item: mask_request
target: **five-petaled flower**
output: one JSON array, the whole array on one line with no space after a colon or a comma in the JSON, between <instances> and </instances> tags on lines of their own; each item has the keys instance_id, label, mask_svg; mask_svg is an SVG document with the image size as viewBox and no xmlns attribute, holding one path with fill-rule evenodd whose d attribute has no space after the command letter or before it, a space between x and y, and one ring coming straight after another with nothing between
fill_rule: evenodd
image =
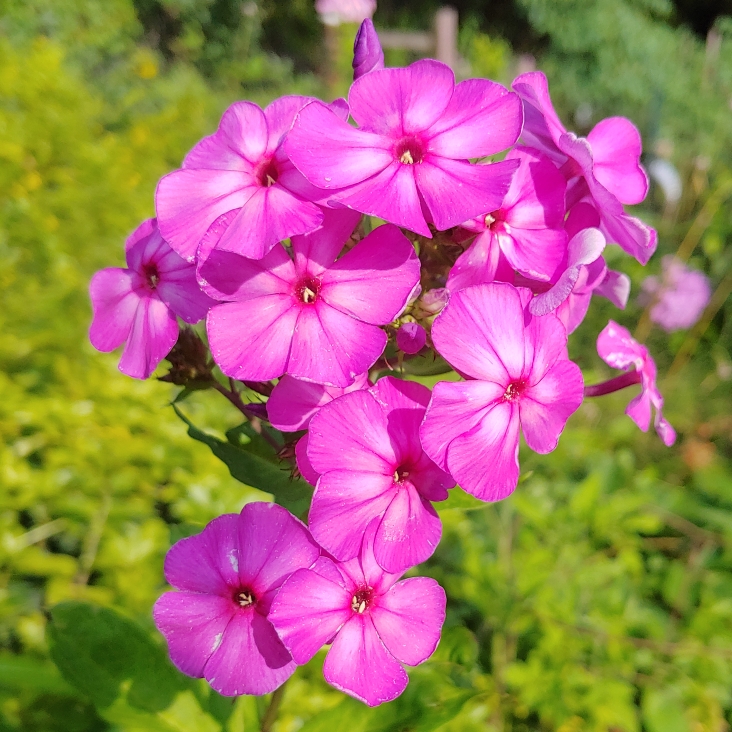
<instances>
[{"instance_id":1,"label":"five-petaled flower","mask_svg":"<svg viewBox=\"0 0 732 732\"><path fill-rule=\"evenodd\" d=\"M273 603L269 618L297 664L306 664L325 643L332 642L322 669L327 682L372 707L396 698L406 687L408 678L401 664L416 666L428 658L436 649L445 617L446 596L443 589L432 578L416 577L398 581L402 573L391 574L384 571L374 559L373 546L376 524L375 520L359 537L363 537L358 556L346 562L336 562L322 556L312 568L296 571L283 585Z\"/></svg>"},{"instance_id":2,"label":"five-petaled flower","mask_svg":"<svg viewBox=\"0 0 732 732\"><path fill-rule=\"evenodd\" d=\"M273 598L285 579L298 569L312 566L321 552L305 526L279 505L267 503L251 503L244 506L240 514L226 514L211 521L201 534L181 540L170 549L165 561L165 577L177 591L164 593L155 604L153 614L156 625L167 641L172 662L183 672L192 677L204 677L216 691L226 696L269 693L282 684L294 672L296 664L279 639L267 617Z\"/></svg>"},{"instance_id":3,"label":"five-petaled flower","mask_svg":"<svg viewBox=\"0 0 732 732\"><path fill-rule=\"evenodd\" d=\"M90 282L90 297L94 314L89 333L91 343L99 351L108 352L125 343L118 369L127 375L141 379L148 378L173 347L178 337L179 329L176 315L189 323L196 323L202 319L214 302L201 291L196 281L195 267L184 260L172 250L160 234L154 218L143 222L129 237L126 244L126 256L128 268L107 268L96 273Z\"/></svg>"}]
</instances>

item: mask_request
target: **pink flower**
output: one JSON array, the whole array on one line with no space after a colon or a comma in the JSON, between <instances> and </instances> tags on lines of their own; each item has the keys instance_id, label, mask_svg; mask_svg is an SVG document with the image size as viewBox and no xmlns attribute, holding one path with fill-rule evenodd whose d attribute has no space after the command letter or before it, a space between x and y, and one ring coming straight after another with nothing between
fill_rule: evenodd
<instances>
[{"instance_id":1,"label":"pink flower","mask_svg":"<svg viewBox=\"0 0 732 732\"><path fill-rule=\"evenodd\" d=\"M331 16L337 19L337 23L360 23L366 19L370 19L376 9L376 0L316 0L315 7L318 14L322 16Z\"/></svg>"},{"instance_id":2,"label":"pink flower","mask_svg":"<svg viewBox=\"0 0 732 732\"><path fill-rule=\"evenodd\" d=\"M167 641L172 662L184 673L197 678L204 677L215 690L226 696L269 693L279 686L294 672L296 664L279 639L267 617L273 597L287 577L297 570L312 566L321 552L305 526L279 505L264 503L250 503L243 508L241 514L226 514L211 521L201 534L177 542L169 551L165 561L165 577L178 592L165 592L154 605L153 614L156 625Z\"/></svg>"},{"instance_id":3,"label":"pink flower","mask_svg":"<svg viewBox=\"0 0 732 732\"><path fill-rule=\"evenodd\" d=\"M399 581L400 574L386 574L374 560L373 548L376 521L366 530L358 558L337 564L323 556L312 568L297 571L284 583L273 603L269 618L297 664L307 663L324 644L332 642L324 663L324 678L333 686L373 707L401 695L409 679L401 664L416 666L428 658L436 649L445 617L446 596L443 589L431 578L417 577Z\"/></svg>"},{"instance_id":4,"label":"pink flower","mask_svg":"<svg viewBox=\"0 0 732 732\"><path fill-rule=\"evenodd\" d=\"M268 420L276 428L285 432L295 432L307 428L312 418L322 406L347 393L369 388L371 384L367 372L358 376L350 386L344 388L334 387L299 380L287 375L283 376L273 390L266 404ZM308 435L304 434L296 443L295 454L298 468L302 476L314 486L319 476L310 464L307 455Z\"/></svg>"},{"instance_id":5,"label":"pink flower","mask_svg":"<svg viewBox=\"0 0 732 732\"><path fill-rule=\"evenodd\" d=\"M656 232L638 219L629 216L624 212L623 204L638 204L645 198L648 188L648 177L640 164L641 140L637 128L628 120L621 117L608 118L597 124L586 138L578 137L564 128L554 109L549 96L547 78L542 72L537 71L520 75L513 83L513 88L522 97L525 121L522 137L525 142L543 151L561 167L569 183L568 194L568 207L586 197L591 198L601 215L603 232L609 241L617 243L644 265L655 250L657 242Z\"/></svg>"},{"instance_id":6,"label":"pink flower","mask_svg":"<svg viewBox=\"0 0 732 732\"><path fill-rule=\"evenodd\" d=\"M354 55L352 63L354 74L354 80L367 73L384 67L384 57L377 33L370 18L363 20L355 38L354 45Z\"/></svg>"},{"instance_id":7,"label":"pink flower","mask_svg":"<svg viewBox=\"0 0 732 732\"><path fill-rule=\"evenodd\" d=\"M286 141L286 151L295 165L312 184L329 192L328 200L376 216L430 238L429 221L441 231L499 207L518 163L514 161L472 166L467 159L493 155L515 143L521 128L521 104L517 96L492 81L473 79L456 84L450 67L432 60L423 60L406 67L374 70L355 80L348 95L351 114L360 127L355 130L321 103L313 102L301 110Z\"/></svg>"},{"instance_id":8,"label":"pink flower","mask_svg":"<svg viewBox=\"0 0 732 732\"><path fill-rule=\"evenodd\" d=\"M698 321L711 298L711 290L708 278L700 272L687 268L683 262L671 256L665 256L662 260L662 277L648 276L642 284L643 302L653 302L650 312L651 320L668 332L690 328Z\"/></svg>"},{"instance_id":9,"label":"pink flower","mask_svg":"<svg viewBox=\"0 0 732 732\"><path fill-rule=\"evenodd\" d=\"M309 187L287 158L282 143L298 110L311 99L299 96L285 96L274 101L263 110L251 102L236 102L224 113L217 132L199 142L186 156L182 168L167 175L159 182L156 194L156 208L161 232L176 252L189 261L194 260L200 242L211 225L225 213L237 211L216 246L221 250L234 252L259 260L277 243L293 235L311 232L322 224L321 208L303 197L303 190L310 191Z\"/></svg>"},{"instance_id":10,"label":"pink flower","mask_svg":"<svg viewBox=\"0 0 732 732\"><path fill-rule=\"evenodd\" d=\"M482 500L495 501L506 497L515 489L519 475L518 454L520 426L529 448L541 454L554 450L567 418L580 406L583 394L583 380L579 368L567 358L567 336L564 327L554 314L532 318L527 307L532 294L529 290L502 283L472 286L453 294L449 303L433 324L432 336L436 349L455 369L470 380L460 383L437 383L420 432L424 450L442 469L450 472L462 488Z\"/></svg>"},{"instance_id":11,"label":"pink flower","mask_svg":"<svg viewBox=\"0 0 732 732\"><path fill-rule=\"evenodd\" d=\"M675 429L661 416L664 401L656 385L657 372L655 363L645 346L634 340L628 330L611 320L599 335L597 341L597 351L601 358L611 367L628 371L634 369L638 374L642 392L632 400L626 409L626 413L644 433L649 429L651 417L651 405L655 408L654 428L666 446L670 446L675 442L676 436Z\"/></svg>"},{"instance_id":12,"label":"pink flower","mask_svg":"<svg viewBox=\"0 0 732 732\"><path fill-rule=\"evenodd\" d=\"M463 224L463 228L479 233L466 252L460 256L450 272L447 288L454 291L470 285L486 283L499 279L509 279L515 269L527 277L548 281L566 254L567 238L564 228L566 182L554 164L546 156L529 148L517 147L508 154L506 160L519 160L519 167L514 175L509 189L499 208L480 218Z\"/></svg>"},{"instance_id":13,"label":"pink flower","mask_svg":"<svg viewBox=\"0 0 732 732\"><path fill-rule=\"evenodd\" d=\"M396 336L396 343L398 348L405 353L411 355L419 353L426 344L426 331L421 325L415 322L406 322L401 325L397 331Z\"/></svg>"},{"instance_id":14,"label":"pink flower","mask_svg":"<svg viewBox=\"0 0 732 732\"><path fill-rule=\"evenodd\" d=\"M212 355L224 373L236 379L262 381L278 377L286 373L303 380L339 387L351 386L355 378L369 369L382 353L387 341L386 333L379 327L389 323L402 311L419 279L419 262L411 244L394 225L385 225L376 229L336 261L337 256L358 221L358 215L346 209L327 211L323 228L310 235L292 238L293 262L284 246L278 245L261 260L252 260L216 250L198 270L206 292L223 303L212 308L207 319L207 327Z\"/></svg>"},{"instance_id":15,"label":"pink flower","mask_svg":"<svg viewBox=\"0 0 732 732\"><path fill-rule=\"evenodd\" d=\"M179 331L176 315L191 324L202 319L213 303L201 290L196 282L195 267L187 263L172 250L160 235L154 218L145 221L131 234L126 243L127 269L109 268L97 272L92 278L89 291L94 315L89 334L92 345L99 351L109 352L126 342L119 365L120 371L132 377L143 379L148 378L176 342Z\"/></svg>"},{"instance_id":16,"label":"pink flower","mask_svg":"<svg viewBox=\"0 0 732 732\"><path fill-rule=\"evenodd\" d=\"M429 389L419 384L386 377L369 390L347 394L323 407L311 420L307 455L313 469L320 474L309 515L309 522L313 535L327 551L343 562L358 555L363 533L372 520L376 519L374 551L378 564L389 572L400 572L427 559L434 551L441 537L441 522L431 502L445 500L454 481L424 454L419 439L419 426L430 396Z\"/></svg>"}]
</instances>

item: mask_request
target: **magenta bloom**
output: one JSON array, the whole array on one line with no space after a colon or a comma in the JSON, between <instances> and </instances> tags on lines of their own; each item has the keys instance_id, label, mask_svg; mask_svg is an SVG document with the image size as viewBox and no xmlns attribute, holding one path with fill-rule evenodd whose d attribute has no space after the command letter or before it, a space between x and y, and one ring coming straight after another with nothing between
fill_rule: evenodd
<instances>
[{"instance_id":1,"label":"magenta bloom","mask_svg":"<svg viewBox=\"0 0 732 732\"><path fill-rule=\"evenodd\" d=\"M356 35L354 43L354 55L352 63L354 75L354 80L367 73L384 67L384 55L376 31L370 18L363 19L363 21Z\"/></svg>"},{"instance_id":2,"label":"magenta bloom","mask_svg":"<svg viewBox=\"0 0 732 732\"><path fill-rule=\"evenodd\" d=\"M662 417L663 398L656 386L656 365L647 348L633 339L628 330L611 320L599 335L597 341L598 354L611 367L628 371L634 369L638 374L642 392L632 400L626 409L626 413L644 433L649 429L651 417L651 406L655 408L654 428L666 446L670 446L675 442L676 436L675 429Z\"/></svg>"},{"instance_id":3,"label":"magenta bloom","mask_svg":"<svg viewBox=\"0 0 732 732\"><path fill-rule=\"evenodd\" d=\"M293 262L284 246L278 245L261 260L250 260L230 253L215 251L199 269L199 275L209 295L224 302L212 308L207 319L207 328L213 357L224 373L237 379L263 381L289 374L297 378L337 387L346 387L371 367L382 353L387 341L386 333L379 327L391 322L404 308L419 278L419 262L411 244L396 226L380 226L336 261L337 256L356 224L359 216L346 209L327 211L324 227L310 235L292 238Z\"/></svg>"},{"instance_id":4,"label":"magenta bloom","mask_svg":"<svg viewBox=\"0 0 732 732\"><path fill-rule=\"evenodd\" d=\"M363 531L376 518L374 549L376 560L388 572L399 572L426 560L434 551L441 537L441 522L431 502L445 500L455 481L431 461L423 451L419 439L419 426L430 397L429 389L419 384L386 377L369 390L347 394L323 407L311 420L307 453L312 468L320 474L309 514L309 523L313 535L327 551L341 561L350 560L359 553Z\"/></svg>"},{"instance_id":5,"label":"magenta bloom","mask_svg":"<svg viewBox=\"0 0 732 732\"><path fill-rule=\"evenodd\" d=\"M656 232L638 219L624 213L623 204L638 204L645 198L648 188L648 177L640 164L641 140L637 128L627 119L620 117L608 118L597 124L585 139L565 130L554 109L549 96L547 77L540 71L523 74L514 81L513 88L522 97L525 121L522 137L525 142L541 150L561 166L569 185L568 192L568 206L590 196L601 215L603 232L609 241L617 243L644 265L655 250L657 241Z\"/></svg>"},{"instance_id":6,"label":"magenta bloom","mask_svg":"<svg viewBox=\"0 0 732 732\"><path fill-rule=\"evenodd\" d=\"M665 256L662 260L662 277L650 276L642 282L642 292L644 301L653 303L650 312L651 320L669 332L690 328L698 321L711 298L711 290L708 278L700 272L687 268L684 263L672 256Z\"/></svg>"},{"instance_id":7,"label":"magenta bloom","mask_svg":"<svg viewBox=\"0 0 732 732\"><path fill-rule=\"evenodd\" d=\"M502 283L470 287L453 294L449 303L433 324L432 336L436 349L455 369L470 380L460 383L441 382L436 385L420 432L425 452L444 470L449 471L463 489L482 500L493 501L503 499L515 489L519 476L518 453L520 428L529 447L540 454L553 451L568 418L579 406L583 397L583 381L579 367L567 358L567 336L564 327L554 314L532 317L526 308L532 295L529 290Z\"/></svg>"},{"instance_id":8,"label":"magenta bloom","mask_svg":"<svg viewBox=\"0 0 732 732\"><path fill-rule=\"evenodd\" d=\"M195 267L179 257L161 237L154 218L143 222L127 239L126 248L127 269L109 268L97 272L92 278L89 291L94 315L89 334L92 345L99 351L109 352L126 343L118 368L126 375L142 379L148 378L176 342L179 331L176 315L189 323L200 322L214 302L202 292L196 281Z\"/></svg>"},{"instance_id":9,"label":"magenta bloom","mask_svg":"<svg viewBox=\"0 0 732 732\"><path fill-rule=\"evenodd\" d=\"M376 9L376 0L316 0L315 4L315 8L318 14L327 18L331 16L339 23L360 23L365 19L370 19Z\"/></svg>"},{"instance_id":10,"label":"magenta bloom","mask_svg":"<svg viewBox=\"0 0 732 732\"><path fill-rule=\"evenodd\" d=\"M332 686L372 706L395 699L406 688L408 678L401 664L416 666L428 658L436 649L445 617L446 596L443 589L431 578L418 577L399 581L399 574L385 573L374 560L373 548L375 521L364 535L359 557L343 563L336 563L323 556L312 568L297 571L284 583L273 603L269 618L297 664L307 663L324 644L332 642L324 663L324 677Z\"/></svg>"},{"instance_id":11,"label":"magenta bloom","mask_svg":"<svg viewBox=\"0 0 732 732\"><path fill-rule=\"evenodd\" d=\"M352 128L324 105L315 101L301 110L286 141L286 151L295 165L313 185L330 192L329 200L381 218L430 238L429 222L441 231L498 208L506 193L517 161L472 165L467 160L492 155L514 144L521 130L521 104L519 98L500 85L487 80L471 79L455 85L454 74L447 65L431 60L421 60L405 68L388 68L371 71L355 80L349 92L349 107L359 129Z\"/></svg>"},{"instance_id":12,"label":"magenta bloom","mask_svg":"<svg viewBox=\"0 0 732 732\"><path fill-rule=\"evenodd\" d=\"M398 348L405 353L411 355L419 353L426 344L426 331L421 325L415 322L406 322L401 325L396 334L396 343Z\"/></svg>"},{"instance_id":13,"label":"magenta bloom","mask_svg":"<svg viewBox=\"0 0 732 732\"><path fill-rule=\"evenodd\" d=\"M236 102L224 113L217 132L199 142L184 159L182 168L161 178L156 193L156 208L161 232L176 252L189 261L194 260L200 242L211 225L225 213L237 211L218 243L217 248L257 259L263 257L275 244L293 235L311 232L322 224L321 208L303 197L303 190L309 187L287 158L282 143L299 109L311 99L306 97L286 96L275 100L263 110L251 102Z\"/></svg>"},{"instance_id":14,"label":"magenta bloom","mask_svg":"<svg viewBox=\"0 0 732 732\"><path fill-rule=\"evenodd\" d=\"M513 177L509 190L499 208L480 218L463 224L464 228L479 233L465 253L461 255L451 270L447 284L448 288L453 291L472 285L512 279L513 269L532 279L548 281L567 254L567 237L564 228L566 181L552 161L537 151L518 146L508 154L507 159L519 161L519 166Z\"/></svg>"},{"instance_id":15,"label":"magenta bloom","mask_svg":"<svg viewBox=\"0 0 732 732\"><path fill-rule=\"evenodd\" d=\"M167 641L172 662L184 673L197 678L204 677L215 690L226 696L269 693L278 687L294 672L296 664L279 639L267 617L273 597L284 581L296 570L312 566L321 552L305 526L279 505L266 503L250 503L243 508L241 514L226 514L211 521L201 534L177 542L168 552L165 562L165 577L178 592L166 592L156 602L153 611L154 622Z\"/></svg>"}]
</instances>

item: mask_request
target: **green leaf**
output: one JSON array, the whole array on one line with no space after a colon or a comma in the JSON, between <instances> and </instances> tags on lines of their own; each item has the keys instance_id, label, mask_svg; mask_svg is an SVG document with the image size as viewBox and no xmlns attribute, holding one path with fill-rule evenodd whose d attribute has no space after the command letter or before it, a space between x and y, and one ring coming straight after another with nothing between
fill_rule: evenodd
<instances>
[{"instance_id":1,"label":"green leaf","mask_svg":"<svg viewBox=\"0 0 732 732\"><path fill-rule=\"evenodd\" d=\"M246 445L238 445L223 441L198 429L174 404L173 408L180 419L186 423L190 437L209 446L214 455L225 463L232 477L245 484L273 495L276 502L297 515L301 515L308 509L312 495L312 489L304 480L291 478L288 471L273 461L264 458L261 454L262 448L259 442L262 438L255 433L257 441L239 427L229 431L228 435L230 440L238 440L238 433L243 432L252 441Z\"/></svg>"},{"instance_id":2,"label":"green leaf","mask_svg":"<svg viewBox=\"0 0 732 732\"><path fill-rule=\"evenodd\" d=\"M0 688L18 690L31 690L37 693L43 693L67 696L76 696L76 690L62 679L58 671L52 664L27 657L3 654L0 657Z\"/></svg>"},{"instance_id":3,"label":"green leaf","mask_svg":"<svg viewBox=\"0 0 732 732\"><path fill-rule=\"evenodd\" d=\"M690 726L686 720L685 709L677 689L672 686L663 690L648 688L644 694L642 707L644 724L649 732L689 732Z\"/></svg>"},{"instance_id":4,"label":"green leaf","mask_svg":"<svg viewBox=\"0 0 732 732\"><path fill-rule=\"evenodd\" d=\"M439 513L451 510L470 510L470 511L482 509L491 504L479 500L459 487L455 487L449 491L449 496L445 501L437 502L434 505Z\"/></svg>"},{"instance_id":5,"label":"green leaf","mask_svg":"<svg viewBox=\"0 0 732 732\"><path fill-rule=\"evenodd\" d=\"M52 658L66 681L88 697L99 707L111 706L127 689L127 701L130 706L147 711L159 711L169 706L180 689L187 685L187 681L174 670L163 651L140 626L109 609L70 600L55 606L51 611L49 634Z\"/></svg>"}]
</instances>

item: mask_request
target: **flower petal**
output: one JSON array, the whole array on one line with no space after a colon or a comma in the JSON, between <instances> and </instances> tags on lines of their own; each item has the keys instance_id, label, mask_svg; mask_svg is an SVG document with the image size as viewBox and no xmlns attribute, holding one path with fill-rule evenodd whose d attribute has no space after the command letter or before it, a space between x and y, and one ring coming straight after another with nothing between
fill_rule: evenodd
<instances>
[{"instance_id":1,"label":"flower petal","mask_svg":"<svg viewBox=\"0 0 732 732\"><path fill-rule=\"evenodd\" d=\"M510 380L520 378L524 368L524 309L517 289L511 285L499 283L469 287L454 293L446 307L435 320L432 330L432 338L438 352L457 370L474 378L482 379L507 385Z\"/></svg>"},{"instance_id":2,"label":"flower petal","mask_svg":"<svg viewBox=\"0 0 732 732\"><path fill-rule=\"evenodd\" d=\"M322 208L323 220L321 227L310 234L292 237L292 250L297 271L302 274L306 273L311 276L318 276L327 268L331 267L356 227L361 217L359 213L346 208L338 209Z\"/></svg>"},{"instance_id":3,"label":"flower petal","mask_svg":"<svg viewBox=\"0 0 732 732\"><path fill-rule=\"evenodd\" d=\"M456 159L478 158L492 155L508 148L516 142L521 131L523 118L521 101L517 94L511 92L501 85L485 79L468 79L457 84L449 104L442 115L429 129L429 151L440 156Z\"/></svg>"},{"instance_id":4,"label":"flower petal","mask_svg":"<svg viewBox=\"0 0 732 732\"><path fill-rule=\"evenodd\" d=\"M274 503L254 502L243 506L239 523L239 542L238 573L242 585L250 587L259 601L267 593L279 587L288 576L298 569L310 567L319 556L320 550L305 526L284 508Z\"/></svg>"},{"instance_id":5,"label":"flower petal","mask_svg":"<svg viewBox=\"0 0 732 732\"><path fill-rule=\"evenodd\" d=\"M283 246L276 246L264 257L257 260L249 259L231 252L214 250L198 268L198 278L204 291L211 297L223 302L252 300L268 295L286 295L292 291L296 280L296 276L293 264Z\"/></svg>"},{"instance_id":6,"label":"flower petal","mask_svg":"<svg viewBox=\"0 0 732 732\"><path fill-rule=\"evenodd\" d=\"M167 641L170 657L175 666L184 674L198 678L203 677L205 664L220 644L227 626L237 609L231 598L217 595L202 594L190 592L166 592L156 602L153 608L153 618L156 626Z\"/></svg>"},{"instance_id":7,"label":"flower petal","mask_svg":"<svg viewBox=\"0 0 732 732\"><path fill-rule=\"evenodd\" d=\"M285 373L299 311L290 295L270 295L243 302L223 303L212 308L207 315L207 330L212 356L225 374L234 378L245 380L264 381L278 377Z\"/></svg>"},{"instance_id":8,"label":"flower petal","mask_svg":"<svg viewBox=\"0 0 732 732\"><path fill-rule=\"evenodd\" d=\"M204 676L214 690L225 696L237 696L245 694L260 695L272 692L286 681L296 669L296 665L268 620L252 609L244 612L237 612L227 627L220 645L205 665Z\"/></svg>"},{"instance_id":9,"label":"flower petal","mask_svg":"<svg viewBox=\"0 0 732 732\"><path fill-rule=\"evenodd\" d=\"M173 172L163 177L158 184L155 197L159 228L163 237L178 254L188 261L194 260L199 243L215 220L229 211L241 208L257 189L252 175L247 172L224 170L204 170L182 169Z\"/></svg>"},{"instance_id":10,"label":"flower petal","mask_svg":"<svg viewBox=\"0 0 732 732\"><path fill-rule=\"evenodd\" d=\"M349 187L333 193L330 200L366 214L378 217L427 237L431 239L431 233L424 216L415 178L414 166L403 164L395 161L373 176Z\"/></svg>"},{"instance_id":11,"label":"flower petal","mask_svg":"<svg viewBox=\"0 0 732 732\"><path fill-rule=\"evenodd\" d=\"M229 597L231 590L236 588L239 582L238 569L238 525L240 518L237 514L225 514L212 520L201 533L181 540L174 544L166 555L164 567L165 577L169 584L178 589L196 593L212 594Z\"/></svg>"},{"instance_id":12,"label":"flower petal","mask_svg":"<svg viewBox=\"0 0 732 732\"><path fill-rule=\"evenodd\" d=\"M359 553L365 530L373 519L383 514L391 502L395 492L392 477L347 469L322 474L318 482L309 514L309 523L313 536L330 553L342 562L356 557Z\"/></svg>"},{"instance_id":13,"label":"flower petal","mask_svg":"<svg viewBox=\"0 0 732 732\"><path fill-rule=\"evenodd\" d=\"M351 594L342 586L309 569L301 569L292 574L282 586L273 602L268 618L275 628L284 645L290 652L295 662L300 665L308 662L335 634L344 623L351 617Z\"/></svg>"},{"instance_id":14,"label":"flower petal","mask_svg":"<svg viewBox=\"0 0 732 732\"><path fill-rule=\"evenodd\" d=\"M637 129L628 119L621 117L612 117L601 120L586 136L592 148L594 163L593 172L598 181L624 204L637 204L644 200L648 190L648 178L640 163L642 148L640 135Z\"/></svg>"},{"instance_id":15,"label":"flower petal","mask_svg":"<svg viewBox=\"0 0 732 732\"><path fill-rule=\"evenodd\" d=\"M386 649L377 632L370 616L355 614L341 629L336 637L326 658L323 670L326 681L336 688L362 701L372 707L394 699L404 691L408 682L407 674L402 667Z\"/></svg>"},{"instance_id":16,"label":"flower petal","mask_svg":"<svg viewBox=\"0 0 732 732\"><path fill-rule=\"evenodd\" d=\"M149 377L158 365L168 354L177 340L179 329L176 318L166 304L153 295L140 298L130 332L119 365L120 371L135 378L145 379Z\"/></svg>"},{"instance_id":17,"label":"flower petal","mask_svg":"<svg viewBox=\"0 0 732 732\"><path fill-rule=\"evenodd\" d=\"M429 501L423 498L411 483L406 482L397 491L385 512L377 530L374 543L374 555L377 561L387 572L394 573L402 572L428 559L434 552L441 538L442 528L440 519Z\"/></svg>"},{"instance_id":18,"label":"flower petal","mask_svg":"<svg viewBox=\"0 0 732 732\"><path fill-rule=\"evenodd\" d=\"M268 141L265 155L272 155L281 143L283 138L290 129L298 112L307 104L315 100L311 97L296 95L285 95L274 100L263 110L267 125Z\"/></svg>"},{"instance_id":19,"label":"flower petal","mask_svg":"<svg viewBox=\"0 0 732 732\"><path fill-rule=\"evenodd\" d=\"M321 301L312 306L302 306L296 325L286 372L298 378L341 388L349 386L357 376L369 369L382 353L387 341L387 335L378 327L359 321Z\"/></svg>"},{"instance_id":20,"label":"flower petal","mask_svg":"<svg viewBox=\"0 0 732 732\"><path fill-rule=\"evenodd\" d=\"M499 245L498 238L494 236L491 230L486 230L478 235L466 251L460 255L450 271L447 282L447 288L453 292L477 284L484 284L496 281L512 282L514 275L513 269L508 262Z\"/></svg>"},{"instance_id":21,"label":"flower petal","mask_svg":"<svg viewBox=\"0 0 732 732\"><path fill-rule=\"evenodd\" d=\"M457 437L448 445L447 462L449 470L460 486L467 492L484 501L498 501L511 494L517 485L519 474L518 456L519 440L519 417L517 405L507 402L500 402L484 415L480 423L468 432Z\"/></svg>"},{"instance_id":22,"label":"flower petal","mask_svg":"<svg viewBox=\"0 0 732 732\"><path fill-rule=\"evenodd\" d=\"M141 298L135 290L139 278L128 269L114 268L107 268L96 273L91 280L89 292L94 314L89 333L91 344L99 351L110 352L122 344L129 336Z\"/></svg>"},{"instance_id":23,"label":"flower petal","mask_svg":"<svg viewBox=\"0 0 732 732\"><path fill-rule=\"evenodd\" d=\"M302 109L297 116L292 129L286 138L285 149L290 159L310 183L320 188L331 190L353 185L378 174L395 161L392 141L382 136L356 129L341 119L323 103L313 102Z\"/></svg>"},{"instance_id":24,"label":"flower petal","mask_svg":"<svg viewBox=\"0 0 732 732\"><path fill-rule=\"evenodd\" d=\"M474 165L464 161L429 155L421 164L408 167L414 167L417 187L425 201L435 224L438 230L445 230L477 216L483 215L499 208L509 188L512 177L519 164L514 159L495 163Z\"/></svg>"},{"instance_id":25,"label":"flower petal","mask_svg":"<svg viewBox=\"0 0 732 732\"><path fill-rule=\"evenodd\" d=\"M295 448L295 455L297 467L301 475L310 485L315 486L320 476L314 469L311 464L307 455L308 437L307 433L297 441Z\"/></svg>"},{"instance_id":26,"label":"flower petal","mask_svg":"<svg viewBox=\"0 0 732 732\"><path fill-rule=\"evenodd\" d=\"M258 187L243 206L239 214L223 234L216 248L225 251L230 251L252 259L261 259L279 242L293 235L310 233L321 225L323 218L322 211L317 205L303 200L277 183L269 187Z\"/></svg>"},{"instance_id":27,"label":"flower petal","mask_svg":"<svg viewBox=\"0 0 732 732\"><path fill-rule=\"evenodd\" d=\"M410 242L396 226L388 224L378 227L336 262L323 276L321 296L332 307L355 318L374 325L384 325L389 323L403 310L414 287L419 280L420 263Z\"/></svg>"},{"instance_id":28,"label":"flower petal","mask_svg":"<svg viewBox=\"0 0 732 732\"><path fill-rule=\"evenodd\" d=\"M526 443L534 451L543 454L549 453L556 448L559 437L570 415L578 409L583 399L583 379L579 367L570 360L562 360L552 366L539 382L527 389L519 402L519 411L522 429Z\"/></svg>"},{"instance_id":29,"label":"flower petal","mask_svg":"<svg viewBox=\"0 0 732 732\"><path fill-rule=\"evenodd\" d=\"M446 64L426 58L405 68L384 68L362 76L352 84L348 99L352 117L360 127L371 132L399 137L427 130L444 114L455 88L454 74Z\"/></svg>"},{"instance_id":30,"label":"flower petal","mask_svg":"<svg viewBox=\"0 0 732 732\"><path fill-rule=\"evenodd\" d=\"M366 471L391 476L392 467L396 461L396 454L389 438L386 415L383 408L371 393L365 391L356 391L340 397L322 408L310 421L308 454L314 468L321 473L336 470Z\"/></svg>"},{"instance_id":31,"label":"flower petal","mask_svg":"<svg viewBox=\"0 0 732 732\"><path fill-rule=\"evenodd\" d=\"M471 430L480 422L492 405L502 398L505 392L505 385L478 380L457 383L439 382L434 387L431 401L420 429L420 437L425 453L443 470L447 471L447 454L450 443L459 436Z\"/></svg>"},{"instance_id":32,"label":"flower petal","mask_svg":"<svg viewBox=\"0 0 732 732\"><path fill-rule=\"evenodd\" d=\"M436 650L446 612L446 598L445 591L434 579L423 577L415 577L398 582L379 598L371 613L374 625L387 650L398 660L411 666L416 666L426 660Z\"/></svg>"}]
</instances>

